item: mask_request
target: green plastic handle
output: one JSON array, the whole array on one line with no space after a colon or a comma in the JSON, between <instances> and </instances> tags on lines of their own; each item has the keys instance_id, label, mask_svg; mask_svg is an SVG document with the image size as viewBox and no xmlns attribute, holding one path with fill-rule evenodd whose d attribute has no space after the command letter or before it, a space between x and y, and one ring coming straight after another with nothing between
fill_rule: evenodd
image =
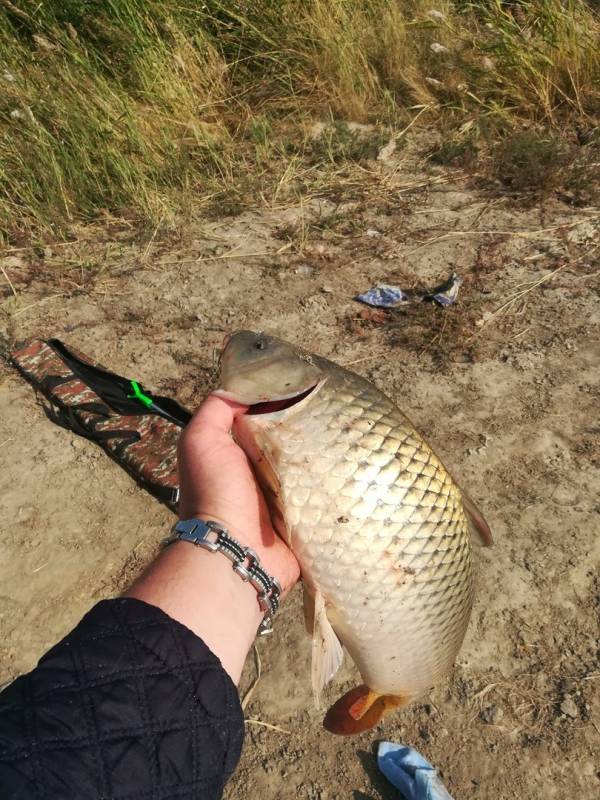
<instances>
[{"instance_id":1,"label":"green plastic handle","mask_svg":"<svg viewBox=\"0 0 600 800\"><path fill-rule=\"evenodd\" d=\"M141 404L148 408L153 407L153 402L152 398L142 392L140 385L136 381L132 380L130 382L133 392L133 394L126 395L130 398L138 400Z\"/></svg>"}]
</instances>

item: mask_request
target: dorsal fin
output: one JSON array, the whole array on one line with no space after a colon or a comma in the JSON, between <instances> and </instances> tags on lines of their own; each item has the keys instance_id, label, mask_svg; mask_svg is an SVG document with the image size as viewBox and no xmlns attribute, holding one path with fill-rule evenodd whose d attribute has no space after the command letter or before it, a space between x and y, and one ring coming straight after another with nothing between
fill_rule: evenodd
<instances>
[{"instance_id":1,"label":"dorsal fin","mask_svg":"<svg viewBox=\"0 0 600 800\"><path fill-rule=\"evenodd\" d=\"M463 490L461 490L464 511L468 519L470 526L472 532L477 534L478 539L483 546L488 547L493 546L493 538L491 530L483 515L468 494Z\"/></svg>"}]
</instances>

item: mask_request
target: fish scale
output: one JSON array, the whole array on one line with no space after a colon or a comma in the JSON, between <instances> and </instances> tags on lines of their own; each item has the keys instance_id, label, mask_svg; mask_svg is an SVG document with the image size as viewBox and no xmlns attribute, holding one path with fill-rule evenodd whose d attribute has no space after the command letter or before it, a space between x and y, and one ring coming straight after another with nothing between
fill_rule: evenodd
<instances>
[{"instance_id":1,"label":"fish scale","mask_svg":"<svg viewBox=\"0 0 600 800\"><path fill-rule=\"evenodd\" d=\"M257 473L276 507L272 517L299 561L308 596L322 597L326 617L357 666L368 689L380 696L394 696L408 703L425 693L450 670L464 637L473 601L473 563L465 497L437 456L395 404L367 380L328 361L261 334L236 333L224 354L223 387L247 387L254 378L258 386L271 346L277 357L264 382L274 386L286 373L286 358L295 368L289 373L298 384L302 399L283 410L238 416L234 433L254 463ZM254 357L249 349L257 341L266 352L253 374L241 356ZM316 388L312 391L298 378L303 366ZM244 369L237 383L232 368L236 358ZM240 394L228 392L244 403L253 402Z\"/></svg>"},{"instance_id":2,"label":"fish scale","mask_svg":"<svg viewBox=\"0 0 600 800\"><path fill-rule=\"evenodd\" d=\"M470 538L458 490L442 464L406 418L385 396L353 374L350 380L338 366L310 404L268 430L267 450L278 454L271 462L280 479L280 499L290 544L301 565L304 578L323 593L328 617L370 688L381 693L409 695L412 700L424 693L449 669L460 646L468 619L473 595ZM247 417L248 422L262 428L261 417ZM358 394L344 389L351 380L357 386Z\"/></svg>"}]
</instances>

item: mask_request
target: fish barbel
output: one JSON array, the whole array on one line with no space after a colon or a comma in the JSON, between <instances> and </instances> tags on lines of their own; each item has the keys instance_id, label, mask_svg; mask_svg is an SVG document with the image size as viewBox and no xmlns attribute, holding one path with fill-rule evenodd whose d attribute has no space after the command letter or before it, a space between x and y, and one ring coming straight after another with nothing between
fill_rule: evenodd
<instances>
[{"instance_id":1,"label":"fish barbel","mask_svg":"<svg viewBox=\"0 0 600 800\"><path fill-rule=\"evenodd\" d=\"M403 413L369 381L329 361L264 333L241 331L230 336L222 353L220 384L216 394L249 405L248 412L236 418L233 435L250 458L266 496L274 525L299 561L303 578L307 628L312 634L312 683L317 707L322 689L339 668L345 646L365 682L339 699L325 716L325 727L336 733L355 733L373 726L389 709L410 703L424 694L451 669L466 632L473 599L473 566L469 520L487 545L492 539L487 523Z\"/></svg>"}]
</instances>

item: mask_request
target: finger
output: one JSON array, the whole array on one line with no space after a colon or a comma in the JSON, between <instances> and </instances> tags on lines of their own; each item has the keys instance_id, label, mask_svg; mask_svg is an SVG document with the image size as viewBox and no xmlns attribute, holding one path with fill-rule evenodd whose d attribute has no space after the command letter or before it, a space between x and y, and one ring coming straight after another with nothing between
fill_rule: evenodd
<instances>
[{"instance_id":1,"label":"finger","mask_svg":"<svg viewBox=\"0 0 600 800\"><path fill-rule=\"evenodd\" d=\"M235 417L245 411L247 406L220 397L210 393L202 403L187 426L187 430L189 434L193 434L210 430L217 431L227 434L230 432Z\"/></svg>"},{"instance_id":2,"label":"finger","mask_svg":"<svg viewBox=\"0 0 600 800\"><path fill-rule=\"evenodd\" d=\"M209 394L202 403L188 424L180 441L180 445L191 439L197 440L201 438L206 445L216 437L228 436L235 417L244 412L247 407L232 400L226 400L213 394Z\"/></svg>"}]
</instances>

